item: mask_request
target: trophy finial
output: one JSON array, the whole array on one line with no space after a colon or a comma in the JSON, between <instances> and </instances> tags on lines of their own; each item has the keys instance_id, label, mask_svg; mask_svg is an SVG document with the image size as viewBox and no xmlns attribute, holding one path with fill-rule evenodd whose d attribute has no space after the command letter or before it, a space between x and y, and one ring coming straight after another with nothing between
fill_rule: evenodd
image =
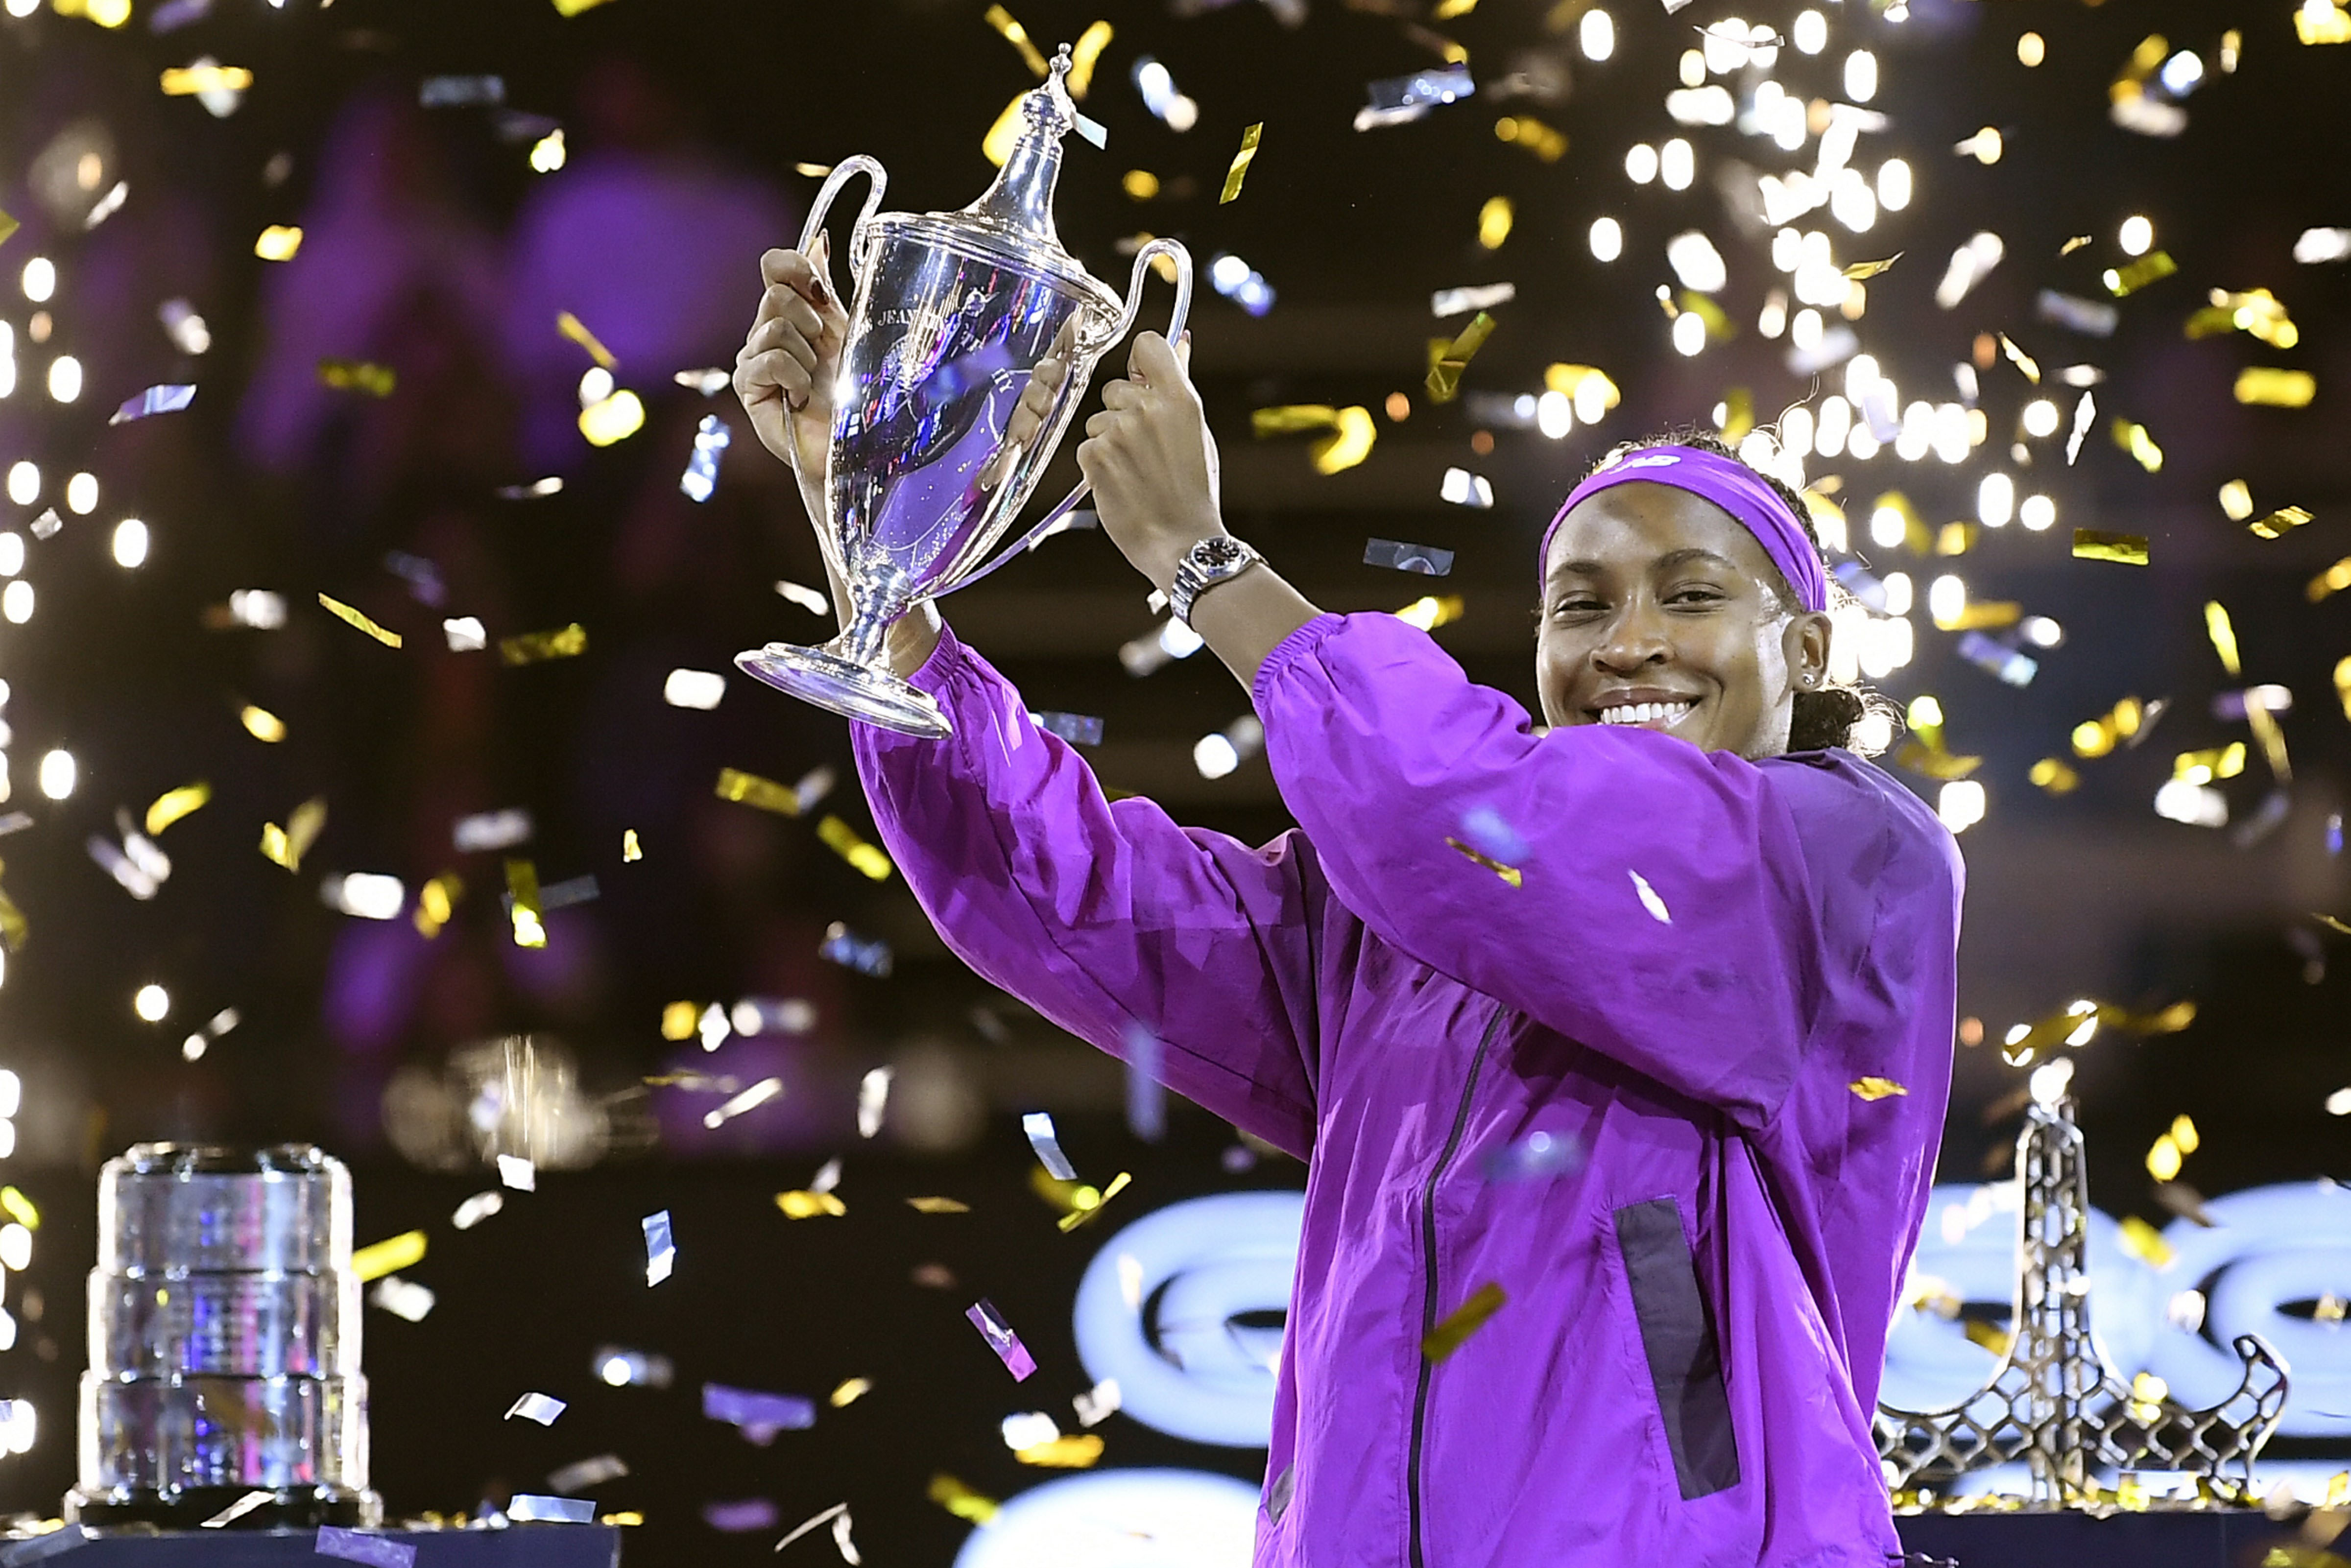
<instances>
[{"instance_id":1,"label":"trophy finial","mask_svg":"<svg viewBox=\"0 0 2351 1568\"><path fill-rule=\"evenodd\" d=\"M1073 68L1072 47L1064 42L1050 61L1046 80L1021 98L1019 135L993 184L967 212L1040 238L1058 250L1060 246L1050 210L1060 168L1061 139L1081 119L1064 79Z\"/></svg>"}]
</instances>

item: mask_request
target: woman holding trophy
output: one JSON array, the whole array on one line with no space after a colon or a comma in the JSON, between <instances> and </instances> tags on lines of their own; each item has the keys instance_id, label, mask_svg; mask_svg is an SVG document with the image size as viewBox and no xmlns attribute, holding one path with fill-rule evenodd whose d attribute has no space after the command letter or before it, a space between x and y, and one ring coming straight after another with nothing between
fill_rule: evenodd
<instances>
[{"instance_id":1,"label":"woman holding trophy","mask_svg":"<svg viewBox=\"0 0 2351 1568\"><path fill-rule=\"evenodd\" d=\"M855 755L881 834L946 943L985 977L1113 1056L1144 1051L1166 1085L1309 1164L1305 1212L1258 1534L1257 1563L1366 1568L1883 1567L1902 1558L1870 1432L1886 1336L1925 1208L1949 1082L1960 866L1950 835L1904 788L1842 747L1860 701L1828 686L1827 579L1796 499L1715 444L1683 440L1620 449L1567 497L1542 544L1535 668L1545 729L1395 616L1322 614L1221 523L1217 458L1180 343L1144 335L1077 450L1108 536L1251 692L1294 831L1260 848L1176 824L1148 799L1108 800L1077 751L1033 724L1019 695L922 601L890 625L877 657L938 706L944 738L859 723ZM765 295L735 381L762 443L794 464L818 520L847 319L819 248L768 254ZM1003 432L1009 452L1036 441L1068 380L1063 359L1039 364Z\"/></svg>"}]
</instances>

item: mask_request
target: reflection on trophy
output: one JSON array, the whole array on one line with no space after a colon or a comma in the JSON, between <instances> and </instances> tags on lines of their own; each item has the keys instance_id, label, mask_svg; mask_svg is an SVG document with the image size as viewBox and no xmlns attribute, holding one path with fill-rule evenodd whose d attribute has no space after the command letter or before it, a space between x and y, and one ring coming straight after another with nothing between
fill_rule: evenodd
<instances>
[{"instance_id":1,"label":"reflection on trophy","mask_svg":"<svg viewBox=\"0 0 2351 1568\"><path fill-rule=\"evenodd\" d=\"M1189 254L1176 241L1154 240L1139 249L1125 300L1086 271L1059 243L1050 214L1064 135L1078 120L1064 82L1071 53L1063 47L1045 84L1022 99L1020 137L993 185L960 213L875 214L886 180L877 162L860 155L839 164L820 189L799 243L804 254L816 243L835 194L852 175L866 174L872 188L846 250L855 290L837 381L818 533L829 564L849 592L841 633L820 649L777 643L737 656L744 672L833 712L925 738L951 734L950 723L927 695L889 672L881 656L887 627L910 606L974 582L1061 522L1086 494L1082 484L992 562L979 563L1019 516L1084 395L1096 361L1134 326L1147 267L1165 255L1177 269L1169 337L1182 333L1193 285ZM1037 435L1023 447L1007 444L1007 424L1038 363L1050 353L1069 366Z\"/></svg>"}]
</instances>

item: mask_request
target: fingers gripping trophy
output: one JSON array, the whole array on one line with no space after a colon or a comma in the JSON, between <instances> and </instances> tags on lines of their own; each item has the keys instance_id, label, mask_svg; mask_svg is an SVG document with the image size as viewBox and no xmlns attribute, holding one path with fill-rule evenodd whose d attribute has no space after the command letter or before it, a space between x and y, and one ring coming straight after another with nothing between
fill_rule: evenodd
<instances>
[{"instance_id":1,"label":"fingers gripping trophy","mask_svg":"<svg viewBox=\"0 0 2351 1568\"><path fill-rule=\"evenodd\" d=\"M775 643L737 656L745 673L831 711L916 737L946 737L953 727L935 701L887 667L887 630L907 609L981 579L1061 522L1087 494L1082 483L992 560L982 560L1019 517L1083 397L1097 361L1134 327L1148 267L1162 255L1173 260L1177 282L1168 338L1181 336L1194 284L1189 254L1176 241L1153 240L1139 249L1124 300L1062 249L1050 214L1065 135L1079 120L1064 82L1071 59L1064 46L1044 83L1021 99L1019 139L988 192L960 213L876 214L886 184L883 167L862 154L837 165L820 191L795 256L769 256L770 288L735 377L756 418L783 414L786 452L806 496L822 497L816 530L831 570L848 593L840 635L819 648ZM837 193L860 173L871 187L846 248L854 299L844 314L832 284L824 223Z\"/></svg>"}]
</instances>

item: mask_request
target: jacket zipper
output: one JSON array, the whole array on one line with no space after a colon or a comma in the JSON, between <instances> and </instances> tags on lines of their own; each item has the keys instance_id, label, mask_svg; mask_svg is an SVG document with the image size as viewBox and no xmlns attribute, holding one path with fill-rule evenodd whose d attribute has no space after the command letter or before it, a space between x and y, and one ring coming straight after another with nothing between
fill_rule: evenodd
<instances>
[{"instance_id":1,"label":"jacket zipper","mask_svg":"<svg viewBox=\"0 0 2351 1568\"><path fill-rule=\"evenodd\" d=\"M1499 1009L1485 1030L1471 1063L1449 1135L1424 1186L1422 1207L1422 1236L1425 1263L1423 1317L1423 1340L1437 1328L1439 1293L1436 1200L1437 1186L1462 1142L1485 1054L1506 1013ZM1422 1467L1426 1408L1434 1365L1424 1354L1421 1357L1410 1429L1407 1479L1411 1568L1426 1568L1423 1539Z\"/></svg>"}]
</instances>

